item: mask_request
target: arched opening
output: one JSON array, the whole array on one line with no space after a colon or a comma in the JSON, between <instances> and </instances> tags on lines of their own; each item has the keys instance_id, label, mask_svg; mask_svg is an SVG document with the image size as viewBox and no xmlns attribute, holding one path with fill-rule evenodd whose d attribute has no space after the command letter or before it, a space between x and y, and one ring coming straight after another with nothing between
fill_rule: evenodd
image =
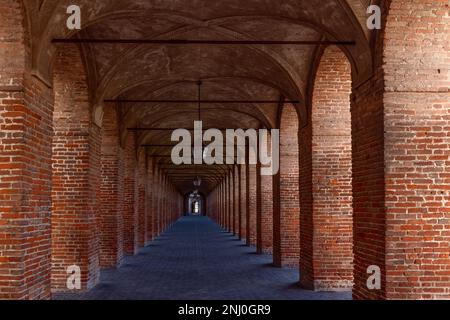
<instances>
[{"instance_id":1,"label":"arched opening","mask_svg":"<svg viewBox=\"0 0 450 320\"><path fill-rule=\"evenodd\" d=\"M186 203L185 207L187 208L186 213L189 216L201 216L205 215L205 209L204 196L196 190L194 190L186 196L185 203Z\"/></svg>"},{"instance_id":2,"label":"arched opening","mask_svg":"<svg viewBox=\"0 0 450 320\"><path fill-rule=\"evenodd\" d=\"M353 235L352 212L352 156L350 99L352 84L350 63L343 52L338 47L328 47L321 55L314 82L309 125L300 131L300 215L301 219L300 224L300 282L304 287L316 290L351 290L353 282Z\"/></svg>"}]
</instances>

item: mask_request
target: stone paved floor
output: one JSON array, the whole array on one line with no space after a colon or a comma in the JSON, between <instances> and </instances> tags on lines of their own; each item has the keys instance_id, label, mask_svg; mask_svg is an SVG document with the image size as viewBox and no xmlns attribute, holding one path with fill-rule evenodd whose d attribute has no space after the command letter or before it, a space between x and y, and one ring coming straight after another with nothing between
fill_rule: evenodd
<instances>
[{"instance_id":1,"label":"stone paved floor","mask_svg":"<svg viewBox=\"0 0 450 320\"><path fill-rule=\"evenodd\" d=\"M268 255L257 255L254 248L246 246L234 236L221 230L219 226L206 217L184 217L147 247L142 249L138 255L127 257L120 268L104 270L101 275L101 283L89 292L80 294L56 294L53 299L87 299L92 300L115 299L133 299L202 300L218 299L223 300L291 300L324 299L351 299L351 293L310 292L297 287L298 273L295 269L276 268L271 265L272 258Z\"/></svg>"}]
</instances>

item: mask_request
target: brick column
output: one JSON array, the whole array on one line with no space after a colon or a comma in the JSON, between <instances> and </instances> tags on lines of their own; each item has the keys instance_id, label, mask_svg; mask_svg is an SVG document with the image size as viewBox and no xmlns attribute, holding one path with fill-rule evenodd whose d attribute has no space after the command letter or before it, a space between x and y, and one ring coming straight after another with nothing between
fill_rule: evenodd
<instances>
[{"instance_id":1,"label":"brick column","mask_svg":"<svg viewBox=\"0 0 450 320\"><path fill-rule=\"evenodd\" d=\"M110 267L119 265L123 257L123 222L121 198L121 193L123 189L123 174L121 171L124 165L123 150L120 146L117 122L117 113L114 105L107 104L104 109L102 128L101 167L101 193L100 197L101 201L100 215L100 267Z\"/></svg>"},{"instance_id":2,"label":"brick column","mask_svg":"<svg viewBox=\"0 0 450 320\"><path fill-rule=\"evenodd\" d=\"M219 225L222 225L222 220L221 203L221 184L220 182L218 186L216 189L217 207L216 209L217 213L217 221Z\"/></svg>"},{"instance_id":3,"label":"brick column","mask_svg":"<svg viewBox=\"0 0 450 320\"><path fill-rule=\"evenodd\" d=\"M164 230L164 176L162 170L160 170L159 179L160 190L159 194L159 198L158 203L159 201L158 208L158 234L161 234Z\"/></svg>"},{"instance_id":4,"label":"brick column","mask_svg":"<svg viewBox=\"0 0 450 320\"><path fill-rule=\"evenodd\" d=\"M229 171L230 187L229 191L230 199L230 232L234 234L235 234L235 227L236 223L235 214L235 189L236 183L235 185L234 170L234 165L233 168Z\"/></svg>"},{"instance_id":5,"label":"brick column","mask_svg":"<svg viewBox=\"0 0 450 320\"><path fill-rule=\"evenodd\" d=\"M280 121L280 170L278 174L274 176L274 180L273 184L274 188L273 210L274 216L274 240L274 265L281 267L284 266L297 267L299 263L300 247L300 242L299 235L300 231L299 220L300 213L299 190L299 165L298 142L298 117L294 106L290 105L285 105L282 110Z\"/></svg>"},{"instance_id":6,"label":"brick column","mask_svg":"<svg viewBox=\"0 0 450 320\"><path fill-rule=\"evenodd\" d=\"M137 167L135 143L135 133L128 133L125 144L125 165L124 188L123 214L124 216L124 250L125 254L132 255L137 252L137 243L138 231L137 227L138 223L138 211L136 207L136 198L137 188L136 173Z\"/></svg>"},{"instance_id":7,"label":"brick column","mask_svg":"<svg viewBox=\"0 0 450 320\"><path fill-rule=\"evenodd\" d=\"M247 239L247 208L248 204L247 195L247 172L246 165L239 165L240 186L239 187L240 201L239 205L240 215L240 229L239 233L241 239Z\"/></svg>"},{"instance_id":8,"label":"brick column","mask_svg":"<svg viewBox=\"0 0 450 320\"><path fill-rule=\"evenodd\" d=\"M241 214L239 209L240 207L240 180L239 171L240 173L238 166L234 166L234 234L240 237L240 214Z\"/></svg>"},{"instance_id":9,"label":"brick column","mask_svg":"<svg viewBox=\"0 0 450 320\"><path fill-rule=\"evenodd\" d=\"M225 217L224 200L224 181L223 179L220 185L220 207L221 221L221 225L223 229L225 225Z\"/></svg>"},{"instance_id":10,"label":"brick column","mask_svg":"<svg viewBox=\"0 0 450 320\"><path fill-rule=\"evenodd\" d=\"M167 177L165 174L163 177L163 213L162 211L163 217L163 231L166 231L168 224L168 186Z\"/></svg>"},{"instance_id":11,"label":"brick column","mask_svg":"<svg viewBox=\"0 0 450 320\"><path fill-rule=\"evenodd\" d=\"M74 265L80 267L82 288L86 290L96 285L99 279L99 262L100 258L99 241L100 176L101 172L100 161L100 129L92 122L86 77L84 67L78 47L74 45L66 45L58 52L54 66L54 79L55 105L53 117L54 131L53 139L52 214L52 287L54 291L67 291L67 268Z\"/></svg>"},{"instance_id":12,"label":"brick column","mask_svg":"<svg viewBox=\"0 0 450 320\"><path fill-rule=\"evenodd\" d=\"M354 299L450 299L450 260L449 177L450 137L448 133L450 101L449 88L450 71L448 2L444 1L397 0L388 2L386 32L380 32L377 47L376 71L372 79L354 90L352 102L352 117L354 178L355 274ZM369 289L366 284L368 266L378 266L381 270L381 290Z\"/></svg>"},{"instance_id":13,"label":"brick column","mask_svg":"<svg viewBox=\"0 0 450 320\"><path fill-rule=\"evenodd\" d=\"M226 231L230 231L231 229L231 222L230 224L231 218L230 199L230 182L229 175L228 172L225 178L225 229Z\"/></svg>"},{"instance_id":14,"label":"brick column","mask_svg":"<svg viewBox=\"0 0 450 320\"><path fill-rule=\"evenodd\" d=\"M248 197L247 218L247 244L249 245L256 246L257 232L257 205L258 201L257 193L258 195L257 188L258 184L257 173L257 167L254 165L247 165L248 178L247 193Z\"/></svg>"},{"instance_id":15,"label":"brick column","mask_svg":"<svg viewBox=\"0 0 450 320\"><path fill-rule=\"evenodd\" d=\"M257 228L259 229L260 240L258 241L257 252L262 253L271 254L273 250L273 176L266 176L260 175L260 170L258 170L259 181L260 205L260 211L259 209L260 217L258 220L258 224Z\"/></svg>"},{"instance_id":16,"label":"brick column","mask_svg":"<svg viewBox=\"0 0 450 320\"><path fill-rule=\"evenodd\" d=\"M221 186L222 192L222 197L221 195L222 201L222 226L225 231L226 229L227 214L226 207L226 177L225 177L222 182L222 188Z\"/></svg>"},{"instance_id":17,"label":"brick column","mask_svg":"<svg viewBox=\"0 0 450 320\"><path fill-rule=\"evenodd\" d=\"M51 223L51 180L52 128L53 92L36 78L22 75L25 64L25 49L22 41L23 37L21 3L17 1L6 1L4 5L8 18L3 17L4 13L0 13L0 66L8 66L0 71L0 138L0 251L0 299L50 299L51 242L50 237Z\"/></svg>"},{"instance_id":18,"label":"brick column","mask_svg":"<svg viewBox=\"0 0 450 320\"><path fill-rule=\"evenodd\" d=\"M138 235L137 244L139 248L145 246L147 228L146 215L146 178L147 180L146 171L146 156L144 151L140 149L138 160L138 167L136 171L137 176L136 178L138 183L137 192L137 205L138 225L136 226L138 230Z\"/></svg>"},{"instance_id":19,"label":"brick column","mask_svg":"<svg viewBox=\"0 0 450 320\"><path fill-rule=\"evenodd\" d=\"M153 238L157 237L159 231L158 227L159 221L159 216L158 212L159 208L159 194L160 190L159 181L159 169L155 162L154 165L154 170L153 181L154 187L152 197L153 219Z\"/></svg>"},{"instance_id":20,"label":"brick column","mask_svg":"<svg viewBox=\"0 0 450 320\"><path fill-rule=\"evenodd\" d=\"M149 244L153 240L154 236L154 209L153 205L154 185L154 162L152 157L147 156L147 166L146 171L147 169L146 192L146 244Z\"/></svg>"},{"instance_id":21,"label":"brick column","mask_svg":"<svg viewBox=\"0 0 450 320\"><path fill-rule=\"evenodd\" d=\"M161 175L160 168L157 166L155 170L155 186L156 190L155 195L155 203L154 201L155 207L155 224L154 222L155 230L155 237L159 236L160 232L160 205L161 185L160 183L161 179Z\"/></svg>"}]
</instances>

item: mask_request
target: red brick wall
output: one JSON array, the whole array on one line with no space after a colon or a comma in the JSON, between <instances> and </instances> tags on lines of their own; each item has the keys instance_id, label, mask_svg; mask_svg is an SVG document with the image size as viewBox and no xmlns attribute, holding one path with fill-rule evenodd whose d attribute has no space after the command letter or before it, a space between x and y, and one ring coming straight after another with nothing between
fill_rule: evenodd
<instances>
[{"instance_id":1,"label":"red brick wall","mask_svg":"<svg viewBox=\"0 0 450 320\"><path fill-rule=\"evenodd\" d=\"M223 227L226 231L227 225L227 208L226 187L226 177L225 177L222 184L222 209L223 223Z\"/></svg>"},{"instance_id":2,"label":"red brick wall","mask_svg":"<svg viewBox=\"0 0 450 320\"><path fill-rule=\"evenodd\" d=\"M240 186L239 190L240 198L240 203L239 207L240 213L240 229L239 234L241 239L246 239L247 233L246 235L247 229L247 191L246 193L247 187L247 182L246 165L239 165L240 174L239 172L240 180Z\"/></svg>"},{"instance_id":3,"label":"red brick wall","mask_svg":"<svg viewBox=\"0 0 450 320\"><path fill-rule=\"evenodd\" d=\"M66 45L58 52L54 67L54 81L55 103L53 118L54 131L52 165L53 169L52 186L52 287L55 291L66 290L67 268L72 265L78 265L81 269L82 286L85 290L92 287L98 282L99 274L99 248L98 231L100 176L100 130L91 121L91 115L86 78L81 57L77 47L72 45Z\"/></svg>"},{"instance_id":4,"label":"red brick wall","mask_svg":"<svg viewBox=\"0 0 450 320\"><path fill-rule=\"evenodd\" d=\"M122 199L119 194L123 188L122 180L122 176L119 171L123 164L123 152L120 147L119 140L119 135L117 119L117 113L114 105L105 105L102 128L101 165L101 176L102 178L100 192L101 205L100 212L100 267L109 267L119 265L123 257L123 219L121 209L121 203Z\"/></svg>"},{"instance_id":5,"label":"red brick wall","mask_svg":"<svg viewBox=\"0 0 450 320\"><path fill-rule=\"evenodd\" d=\"M215 190L216 196L216 210L215 210L218 224L221 226L222 226L222 217L221 198L221 183L219 183ZM211 211L210 212L211 214Z\"/></svg>"},{"instance_id":6,"label":"red brick wall","mask_svg":"<svg viewBox=\"0 0 450 320\"><path fill-rule=\"evenodd\" d=\"M354 90L352 104L353 157L354 185L355 281L353 296L357 299L405 299L448 298L450 254L449 244L448 201L448 156L449 144L447 135L449 100L449 30L448 5L446 1L405 1L385 1L387 17L386 31L378 32L374 76L367 82ZM381 268L382 284L381 290L369 290L366 285L367 277L367 266L376 265Z\"/></svg>"},{"instance_id":7,"label":"red brick wall","mask_svg":"<svg viewBox=\"0 0 450 320\"><path fill-rule=\"evenodd\" d=\"M300 202L300 284L305 288L310 289L314 289L313 254L313 205L312 186L313 182L312 177L312 125L307 126L302 128L299 133L299 180Z\"/></svg>"},{"instance_id":8,"label":"red brick wall","mask_svg":"<svg viewBox=\"0 0 450 320\"><path fill-rule=\"evenodd\" d=\"M226 196L226 177L225 177L222 182L222 216L223 222L222 224L224 229L226 230L227 224L227 215Z\"/></svg>"},{"instance_id":9,"label":"red brick wall","mask_svg":"<svg viewBox=\"0 0 450 320\"><path fill-rule=\"evenodd\" d=\"M146 182L146 205L145 209L146 213L146 244L149 244L153 240L154 236L154 209L153 205L154 183L154 162L152 157L147 157L147 164L146 171L147 169L146 177L147 175Z\"/></svg>"},{"instance_id":10,"label":"red brick wall","mask_svg":"<svg viewBox=\"0 0 450 320\"><path fill-rule=\"evenodd\" d=\"M161 212L162 226L162 230L165 230L167 225L167 180L165 175L163 175L162 179L162 205Z\"/></svg>"},{"instance_id":11,"label":"red brick wall","mask_svg":"<svg viewBox=\"0 0 450 320\"><path fill-rule=\"evenodd\" d=\"M256 249L257 253L262 254L263 250L262 251L263 246L262 241L263 241L262 232L262 201L261 196L262 198L261 185L261 177L260 173L261 167L259 163L256 166L256 173L255 171L256 179L256 190L255 188L256 196Z\"/></svg>"},{"instance_id":12,"label":"red brick wall","mask_svg":"<svg viewBox=\"0 0 450 320\"><path fill-rule=\"evenodd\" d=\"M223 226L226 231L227 223L227 215L226 192L226 178L224 178L224 180L222 184L222 206Z\"/></svg>"},{"instance_id":13,"label":"red brick wall","mask_svg":"<svg viewBox=\"0 0 450 320\"><path fill-rule=\"evenodd\" d=\"M166 175L165 177L166 185L165 191L166 189L165 202L165 208L166 206L165 217L166 215L165 222L166 220L165 229L167 229L170 225L170 201L171 203L170 196L170 184L168 179Z\"/></svg>"},{"instance_id":14,"label":"red brick wall","mask_svg":"<svg viewBox=\"0 0 450 320\"><path fill-rule=\"evenodd\" d=\"M135 141L135 137L134 133L128 133L125 144L125 161L124 184L124 197L123 204L124 226L124 254L132 255L137 252L138 226L137 194L137 188L136 173L137 165Z\"/></svg>"},{"instance_id":15,"label":"red brick wall","mask_svg":"<svg viewBox=\"0 0 450 320\"><path fill-rule=\"evenodd\" d=\"M147 229L151 229L152 239L158 236L174 223L183 213L184 215L183 208L184 198L177 192L167 176L156 163L157 162L148 160L147 170L148 176L152 176L151 180L146 179L148 186L144 195L147 199L146 215L147 219L144 225L147 224ZM150 231L146 236L149 237Z\"/></svg>"},{"instance_id":16,"label":"red brick wall","mask_svg":"<svg viewBox=\"0 0 450 320\"><path fill-rule=\"evenodd\" d=\"M159 187L158 198L158 208L157 212L158 218L158 236L163 230L163 214L162 216L163 210L163 174L161 170L159 170L159 179L158 183Z\"/></svg>"},{"instance_id":17,"label":"red brick wall","mask_svg":"<svg viewBox=\"0 0 450 320\"><path fill-rule=\"evenodd\" d=\"M89 249L88 253L89 269L89 277L87 285L87 288L93 288L100 280L100 236L100 218L101 192L100 188L101 184L101 128L96 125L91 123L90 131L89 152L89 184L88 205L90 214L89 221Z\"/></svg>"},{"instance_id":18,"label":"red brick wall","mask_svg":"<svg viewBox=\"0 0 450 320\"><path fill-rule=\"evenodd\" d=\"M160 216L161 210L161 172L158 167L156 178L156 186L157 190L156 195L156 208L155 212L156 220L156 235L159 235L161 231L161 214Z\"/></svg>"},{"instance_id":19,"label":"red brick wall","mask_svg":"<svg viewBox=\"0 0 450 320\"><path fill-rule=\"evenodd\" d=\"M30 76L27 68L30 63L26 41L24 12L20 2L4 0L0 5L0 176L0 299L48 299L50 295L50 266L51 244L50 240L51 174L51 144L52 126L53 96L52 91L36 78Z\"/></svg>"},{"instance_id":20,"label":"red brick wall","mask_svg":"<svg viewBox=\"0 0 450 320\"><path fill-rule=\"evenodd\" d=\"M138 184L137 189L137 210L138 222L137 227L138 231L138 235L137 244L139 248L145 246L146 238L146 230L147 232L146 223L146 210L145 212L146 204L146 196L145 192L146 178L146 156L144 150L140 150L138 158L137 168L136 173L136 180Z\"/></svg>"},{"instance_id":21,"label":"red brick wall","mask_svg":"<svg viewBox=\"0 0 450 320\"><path fill-rule=\"evenodd\" d=\"M161 172L161 185L160 204L160 209L159 213L160 217L160 232L164 232L163 231L165 228L165 195L166 197L165 191L166 193L165 186L165 178L163 174Z\"/></svg>"},{"instance_id":22,"label":"red brick wall","mask_svg":"<svg viewBox=\"0 0 450 320\"><path fill-rule=\"evenodd\" d=\"M273 212L274 214L273 229L274 235L274 264L277 266L298 266L299 262L300 246L299 231L300 233L299 219L300 215L299 190L299 171L298 138L298 117L295 108L291 105L285 105L282 110L280 122L280 169L279 174L275 175L273 184L274 190Z\"/></svg>"},{"instance_id":23,"label":"red brick wall","mask_svg":"<svg viewBox=\"0 0 450 320\"><path fill-rule=\"evenodd\" d=\"M249 244L258 244L259 251L271 250L271 209L275 215L274 225L275 260L282 264L297 252L293 232L298 222L292 220L299 208L294 205L296 186L300 192L301 281L304 286L316 289L347 288L351 281L351 192L350 156L352 152L353 178L354 297L399 299L448 298L450 285L449 160L450 59L448 1L395 0L386 2L387 30L379 31L375 51L373 78L353 88L352 107L352 149L350 149L348 104L349 66L341 52L331 49L326 51L316 79L310 126L303 128L299 137L299 186L294 170L285 174L284 168L295 169L294 158L282 153L279 189L270 190L271 185L257 175L253 165L239 178L228 176L216 198L219 220L226 228L247 238ZM30 73L31 59L26 24L20 1L3 0L0 6L0 157L0 298L46 299L50 297L51 282L55 291L65 290L68 266L74 264L81 266L83 289L97 284L100 266L111 266L120 262L124 251L130 254L172 223L176 217L174 197L178 197L178 207L183 203L159 168L147 169L142 154L137 162L134 136L130 134L124 148L119 148L115 115L106 109L103 129L96 127L92 122L86 76L78 48L67 44L55 59L54 92ZM382 290L369 290L366 285L369 265L378 265L382 272ZM277 195L272 208L270 197L272 191ZM153 176L153 184L144 178L146 173ZM208 200L208 208L216 206Z\"/></svg>"},{"instance_id":24,"label":"red brick wall","mask_svg":"<svg viewBox=\"0 0 450 320\"><path fill-rule=\"evenodd\" d=\"M229 201L228 205L229 223L229 228L230 232L234 233L234 175L232 170L231 169L228 173L228 197Z\"/></svg>"},{"instance_id":25,"label":"red brick wall","mask_svg":"<svg viewBox=\"0 0 450 320\"><path fill-rule=\"evenodd\" d=\"M249 205L247 208L247 244L254 246L256 245L257 229L256 225L257 207L257 171L255 165L247 165L248 179L247 178L248 184L248 189L247 197Z\"/></svg>"},{"instance_id":26,"label":"red brick wall","mask_svg":"<svg viewBox=\"0 0 450 320\"><path fill-rule=\"evenodd\" d=\"M225 180L222 180L220 187L220 199L221 207L220 205L221 215L221 225L224 229L225 227L225 190L224 188L225 184Z\"/></svg>"},{"instance_id":27,"label":"red brick wall","mask_svg":"<svg viewBox=\"0 0 450 320\"><path fill-rule=\"evenodd\" d=\"M239 236L240 224L240 208L239 210L240 202L240 192L239 194L240 183L239 170L237 166L234 166L234 218L234 234L238 236Z\"/></svg>"},{"instance_id":28,"label":"red brick wall","mask_svg":"<svg viewBox=\"0 0 450 320\"><path fill-rule=\"evenodd\" d=\"M118 198L117 202L118 218L117 216L118 240L117 238L118 246L118 252L117 254L120 259L119 261L121 262L125 254L124 249L124 236L125 229L124 222L125 212L123 211L124 207L125 189L125 174L126 170L125 165L125 149L123 145L119 143L118 154L117 152L118 162L118 178L117 194Z\"/></svg>"},{"instance_id":29,"label":"red brick wall","mask_svg":"<svg viewBox=\"0 0 450 320\"><path fill-rule=\"evenodd\" d=\"M391 2L384 41L384 62L383 69L385 74L384 113L385 148L384 153L385 170L386 242L386 299L429 299L450 298L450 122L450 9L448 1L434 1L404 0Z\"/></svg>"},{"instance_id":30,"label":"red brick wall","mask_svg":"<svg viewBox=\"0 0 450 320\"><path fill-rule=\"evenodd\" d=\"M309 138L312 130L312 139L311 148L304 148L304 152L312 152L301 157L309 156L311 160L303 160L306 170L310 164L311 175L306 178L313 181L306 184L306 193L312 192L311 200L306 196L305 210L300 211L302 215L312 215L312 217L306 217L300 233L307 232L311 234L306 237L305 250L303 258L313 260L304 264L305 270L301 270L301 281L304 286L320 290L335 290L348 289L352 287L353 254L352 247L352 190L350 108L351 76L350 65L345 56L339 49L330 47L323 54L316 74L312 99L311 125L312 129L305 129L303 139Z\"/></svg>"},{"instance_id":31,"label":"red brick wall","mask_svg":"<svg viewBox=\"0 0 450 320\"><path fill-rule=\"evenodd\" d=\"M10 80L5 77L0 80L0 197L1 202L0 211L0 299L46 299L50 297L50 215L51 199L50 192L51 170L51 140L47 138L51 135L51 116L53 108L53 99L52 92L37 79L26 76L25 79L14 78L17 85L9 85L1 80ZM0 41L0 48L9 47ZM19 51L20 45L15 49ZM17 9L13 5L12 10Z\"/></svg>"},{"instance_id":32,"label":"red brick wall","mask_svg":"<svg viewBox=\"0 0 450 320\"><path fill-rule=\"evenodd\" d=\"M220 224L220 185L213 191L212 198L213 198L211 202L210 207L208 210L208 216L209 216L214 220Z\"/></svg>"},{"instance_id":33,"label":"red brick wall","mask_svg":"<svg viewBox=\"0 0 450 320\"><path fill-rule=\"evenodd\" d=\"M260 218L258 222L257 228L261 230L259 233L261 238L258 243L257 251L264 253L271 254L273 250L273 184L273 176L260 176L260 186L259 190L260 194ZM258 175L260 175L260 171L258 169Z\"/></svg>"},{"instance_id":34,"label":"red brick wall","mask_svg":"<svg viewBox=\"0 0 450 320\"><path fill-rule=\"evenodd\" d=\"M353 194L354 260L354 278L353 297L359 299L380 299L385 297L381 290L368 290L367 285L367 268L372 265L381 267L382 285L384 289L385 273L384 263L385 255L385 221L384 192L384 144L382 86L382 76L378 74L365 84L353 90L352 109Z\"/></svg>"},{"instance_id":35,"label":"red brick wall","mask_svg":"<svg viewBox=\"0 0 450 320\"><path fill-rule=\"evenodd\" d=\"M261 175L261 164L257 164L257 169L257 253L266 253L271 254L273 250L273 175ZM267 150L271 150L271 138L269 134L267 136Z\"/></svg>"},{"instance_id":36,"label":"red brick wall","mask_svg":"<svg viewBox=\"0 0 450 320\"><path fill-rule=\"evenodd\" d=\"M153 238L157 236L158 234L158 196L159 190L158 181L159 173L158 166L157 168L155 161L153 164L153 185L154 185L152 193L152 211L153 211L152 215L153 227L152 232Z\"/></svg>"},{"instance_id":37,"label":"red brick wall","mask_svg":"<svg viewBox=\"0 0 450 320\"><path fill-rule=\"evenodd\" d=\"M384 140L383 99L384 81L381 67L383 51L383 46L382 42L385 24L383 21L383 30L377 31L378 39L375 46L374 73L372 78L352 90L351 106L352 128L352 156L353 186L354 269L353 273L354 277L353 295L354 299L381 299L385 298L384 290L385 286L385 220L384 191L385 187L384 176ZM368 275L367 268L372 265L381 267L381 274L382 290L369 290L367 286ZM383 12L387 12L387 8L383 8ZM385 13L383 19L387 18Z\"/></svg>"},{"instance_id":38,"label":"red brick wall","mask_svg":"<svg viewBox=\"0 0 450 320\"><path fill-rule=\"evenodd\" d=\"M229 188L230 186L229 193L230 201L229 205L230 209L230 230L234 235L235 233L236 220L235 217L235 190L236 186L234 174L234 167L230 170L229 175L229 184L230 182Z\"/></svg>"},{"instance_id":39,"label":"red brick wall","mask_svg":"<svg viewBox=\"0 0 450 320\"><path fill-rule=\"evenodd\" d=\"M50 192L51 172L51 140L52 128L53 94L44 84L37 79L29 76L27 71L24 77L25 59L21 7L14 2L6 9L7 17L0 13L0 63L1 68L0 89L0 197L1 202L0 211L0 299L46 299L50 297L50 218L51 196ZM7 59L7 65L1 59Z\"/></svg>"},{"instance_id":40,"label":"red brick wall","mask_svg":"<svg viewBox=\"0 0 450 320\"><path fill-rule=\"evenodd\" d=\"M229 172L228 172L225 179L225 205L226 211L225 209L226 220L225 224L226 228L227 231L231 231L232 222L231 209L232 211L231 204L231 181Z\"/></svg>"}]
</instances>

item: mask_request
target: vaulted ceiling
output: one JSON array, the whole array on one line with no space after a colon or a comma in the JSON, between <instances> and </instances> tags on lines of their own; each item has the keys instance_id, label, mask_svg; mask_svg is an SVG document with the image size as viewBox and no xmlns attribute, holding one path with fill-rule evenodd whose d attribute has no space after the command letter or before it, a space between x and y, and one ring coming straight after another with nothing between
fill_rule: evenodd
<instances>
[{"instance_id":1,"label":"vaulted ceiling","mask_svg":"<svg viewBox=\"0 0 450 320\"><path fill-rule=\"evenodd\" d=\"M24 0L28 16L31 34L33 70L40 77L51 84L52 61L59 44L52 44L51 39L82 38L123 39L187 39L210 40L305 40L356 41L356 45L342 47L352 64L354 84L363 81L371 74L371 52L368 31L365 26L366 10L371 0L210 0L103 0L99 1L87 0ZM306 103L314 65L319 49L316 45L185 45L82 43L93 104L100 107L105 99L158 99L162 100L197 99L197 80L202 79L202 99L219 100L278 100L282 97L301 101L296 105L301 121L305 121L307 109ZM208 127L245 128L274 128L277 124L278 104L262 104L249 103L237 105L217 104L202 104L202 122ZM122 127L191 127L197 116L197 105L191 102L180 105L163 103L122 104ZM72 4L80 5L82 15L82 30L75 32L66 29L67 7ZM139 144L170 143L170 132L144 131L139 133ZM209 191L221 175L221 167L209 168L218 172L205 174L207 184L203 192ZM178 181L180 188L186 191L193 186L180 178L200 168L185 168ZM148 149L149 154L169 154L170 150Z\"/></svg>"}]
</instances>

